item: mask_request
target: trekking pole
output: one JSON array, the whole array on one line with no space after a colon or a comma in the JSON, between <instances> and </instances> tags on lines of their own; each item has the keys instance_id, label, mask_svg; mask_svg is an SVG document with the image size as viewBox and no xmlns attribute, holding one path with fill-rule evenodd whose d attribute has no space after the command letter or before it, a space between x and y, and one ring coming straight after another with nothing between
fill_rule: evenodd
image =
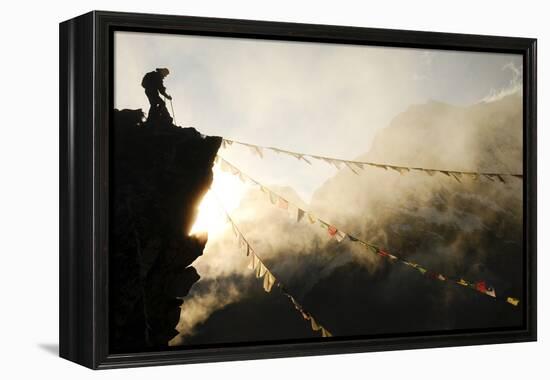
<instances>
[{"instance_id":1,"label":"trekking pole","mask_svg":"<svg viewBox=\"0 0 550 380\"><path fill-rule=\"evenodd\" d=\"M172 114L174 121L174 125L177 125L176 119L173 107L172 100L171 98L170 101L171 106Z\"/></svg>"}]
</instances>

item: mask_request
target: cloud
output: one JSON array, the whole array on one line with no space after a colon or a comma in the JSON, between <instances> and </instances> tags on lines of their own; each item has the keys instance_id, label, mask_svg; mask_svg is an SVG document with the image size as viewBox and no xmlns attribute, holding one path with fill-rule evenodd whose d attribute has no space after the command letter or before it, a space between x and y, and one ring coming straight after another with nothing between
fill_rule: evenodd
<instances>
[{"instance_id":1,"label":"cloud","mask_svg":"<svg viewBox=\"0 0 550 380\"><path fill-rule=\"evenodd\" d=\"M523 68L522 63L518 65L512 61L503 65L502 70L511 72L511 78L507 85L499 89L492 88L489 93L482 101L487 102L493 102L501 99L507 96L521 94L523 87Z\"/></svg>"}]
</instances>

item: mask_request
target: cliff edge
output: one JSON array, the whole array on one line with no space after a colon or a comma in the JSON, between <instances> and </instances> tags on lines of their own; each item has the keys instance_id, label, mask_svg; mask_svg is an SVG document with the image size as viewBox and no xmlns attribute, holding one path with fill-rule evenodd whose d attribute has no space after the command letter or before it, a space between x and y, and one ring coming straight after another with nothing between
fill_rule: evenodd
<instances>
[{"instance_id":1,"label":"cliff edge","mask_svg":"<svg viewBox=\"0 0 550 380\"><path fill-rule=\"evenodd\" d=\"M111 194L109 283L110 353L123 353L167 349L167 342L178 332L174 329L179 319L181 300L200 277L190 264L202 254L208 236L188 236L196 215L197 207L213 180L212 166L222 138L202 135L193 128L182 128L172 125L156 125L143 122L143 112L139 110L114 110L113 125L111 137Z\"/></svg>"}]
</instances>

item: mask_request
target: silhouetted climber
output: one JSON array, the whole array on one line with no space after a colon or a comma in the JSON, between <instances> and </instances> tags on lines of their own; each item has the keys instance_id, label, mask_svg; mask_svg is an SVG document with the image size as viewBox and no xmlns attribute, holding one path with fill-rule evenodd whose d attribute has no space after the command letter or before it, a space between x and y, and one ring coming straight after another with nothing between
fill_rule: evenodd
<instances>
[{"instance_id":1,"label":"silhouetted climber","mask_svg":"<svg viewBox=\"0 0 550 380\"><path fill-rule=\"evenodd\" d=\"M147 123L163 125L165 124L172 125L172 118L169 113L164 100L159 96L162 95L171 101L172 97L166 93L166 89L163 82L164 78L169 74L169 70L166 68L157 68L156 70L148 73L143 77L142 86L145 90L146 95L150 103L150 109L148 114Z\"/></svg>"}]
</instances>

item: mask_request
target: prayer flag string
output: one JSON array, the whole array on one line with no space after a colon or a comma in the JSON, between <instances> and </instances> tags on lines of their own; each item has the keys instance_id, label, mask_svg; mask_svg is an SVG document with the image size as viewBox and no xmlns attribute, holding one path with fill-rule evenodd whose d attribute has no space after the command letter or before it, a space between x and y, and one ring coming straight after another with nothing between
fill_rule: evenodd
<instances>
[{"instance_id":1,"label":"prayer flag string","mask_svg":"<svg viewBox=\"0 0 550 380\"><path fill-rule=\"evenodd\" d=\"M519 303L519 299L512 297L497 297L495 289L489 285L484 281L471 282L461 278L457 278L441 274L427 269L416 263L394 255L379 247L371 243L362 240L350 234L323 220L312 213L299 207L246 174L219 155L216 155L215 163L219 164L222 171L230 173L239 177L244 183L248 182L264 193L269 203L287 211L289 215L294 221L299 222L305 218L309 224L315 224L327 231L328 236L335 239L339 243L347 239L363 246L370 252L379 256L387 260L392 263L400 263L414 269L421 274L433 280L444 281L450 282L471 289L495 299L502 300L516 307Z\"/></svg>"},{"instance_id":2,"label":"prayer flag string","mask_svg":"<svg viewBox=\"0 0 550 380\"><path fill-rule=\"evenodd\" d=\"M506 183L506 178L512 178L523 179L523 174L476 171L445 170L441 169L393 165L394 164L379 163L363 161L347 160L323 156L304 153L300 153L273 147L261 146L223 138L221 147L226 148L234 143L240 145L248 147L252 152L263 159L263 150L270 150L274 152L289 155L301 161L303 161L311 165L311 159L319 160L327 163L340 170L344 166L351 170L354 174L359 175L358 170L362 170L366 166L387 170L393 170L402 175L414 171L422 172L432 176L436 173L440 173L461 183L463 176L475 180L482 177L494 182Z\"/></svg>"},{"instance_id":3,"label":"prayer flag string","mask_svg":"<svg viewBox=\"0 0 550 380\"><path fill-rule=\"evenodd\" d=\"M229 214L218 199L218 202L223 210L227 219L231 226L234 235L237 240L239 247L246 256L251 258L248 266L254 273L257 279L263 279L263 289L269 293L274 286L278 287L282 294L289 299L293 306L300 314L304 320L308 321L312 330L319 333L324 338L333 336L329 330L319 323L317 319L312 314L305 310L303 306L288 292L284 286L266 265L257 254Z\"/></svg>"}]
</instances>

